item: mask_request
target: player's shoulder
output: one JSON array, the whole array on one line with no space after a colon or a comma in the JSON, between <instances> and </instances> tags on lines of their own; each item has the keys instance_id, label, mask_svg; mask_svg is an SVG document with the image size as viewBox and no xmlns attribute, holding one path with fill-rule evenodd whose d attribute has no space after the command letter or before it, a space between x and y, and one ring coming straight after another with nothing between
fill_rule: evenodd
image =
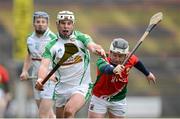
<instances>
[{"instance_id":1,"label":"player's shoulder","mask_svg":"<svg viewBox=\"0 0 180 119\"><path fill-rule=\"evenodd\" d=\"M75 32L74 30L74 36L75 34L76 38L80 40L87 39L91 38L89 35L82 32L76 30Z\"/></svg>"},{"instance_id":2,"label":"player's shoulder","mask_svg":"<svg viewBox=\"0 0 180 119\"><path fill-rule=\"evenodd\" d=\"M138 56L137 56L133 54L130 58L129 61L129 62L134 63L135 63L139 60Z\"/></svg>"},{"instance_id":3,"label":"player's shoulder","mask_svg":"<svg viewBox=\"0 0 180 119\"><path fill-rule=\"evenodd\" d=\"M79 35L83 35L85 34L80 31L76 30L74 31L74 35L78 36Z\"/></svg>"},{"instance_id":4,"label":"player's shoulder","mask_svg":"<svg viewBox=\"0 0 180 119\"><path fill-rule=\"evenodd\" d=\"M51 40L56 39L57 39L57 35L49 29L48 28L47 36L51 38Z\"/></svg>"},{"instance_id":5,"label":"player's shoulder","mask_svg":"<svg viewBox=\"0 0 180 119\"><path fill-rule=\"evenodd\" d=\"M51 41L50 40L46 46L49 50L52 46L54 46L58 40L57 38L53 38Z\"/></svg>"},{"instance_id":6,"label":"player's shoulder","mask_svg":"<svg viewBox=\"0 0 180 119\"><path fill-rule=\"evenodd\" d=\"M137 57L134 53L131 57L131 59L137 59L138 57L138 55Z\"/></svg>"},{"instance_id":7,"label":"player's shoulder","mask_svg":"<svg viewBox=\"0 0 180 119\"><path fill-rule=\"evenodd\" d=\"M28 34L26 40L27 38L27 42L31 42L32 41L34 36L34 32L32 32Z\"/></svg>"},{"instance_id":8,"label":"player's shoulder","mask_svg":"<svg viewBox=\"0 0 180 119\"><path fill-rule=\"evenodd\" d=\"M99 57L96 62L96 65L100 65L104 64L105 65L109 63L104 59L105 58ZM109 59L108 58L108 60L109 60Z\"/></svg>"},{"instance_id":9,"label":"player's shoulder","mask_svg":"<svg viewBox=\"0 0 180 119\"><path fill-rule=\"evenodd\" d=\"M27 35L27 39L30 38L34 36L34 32L32 32Z\"/></svg>"}]
</instances>

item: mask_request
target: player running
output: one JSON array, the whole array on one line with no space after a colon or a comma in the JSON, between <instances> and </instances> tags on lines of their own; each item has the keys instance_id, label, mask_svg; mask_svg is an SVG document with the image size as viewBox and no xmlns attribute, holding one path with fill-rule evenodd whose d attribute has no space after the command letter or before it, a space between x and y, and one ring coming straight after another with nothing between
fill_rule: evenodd
<instances>
[{"instance_id":1,"label":"player running","mask_svg":"<svg viewBox=\"0 0 180 119\"><path fill-rule=\"evenodd\" d=\"M69 11L60 11L57 16L57 20L56 22L58 33L58 39L55 40L49 43L43 55L44 58L40 67L36 88L41 90L42 88L41 82L42 82L46 75L47 69L48 66L51 61L55 64L61 59L64 53L64 49L63 44L70 43L71 43L75 44L78 48L79 52L78 52L67 60L57 71L57 75L59 79L58 84L57 84L55 89L56 107L56 114L57 118L71 118L75 117L76 112L80 110L80 109L85 103L85 98L88 92L89 84L91 83L90 68L90 55L89 51L96 54L103 56L105 55L105 53L101 46L94 43L90 36L79 31L74 30L75 18L73 12Z\"/></svg>"},{"instance_id":2,"label":"player running","mask_svg":"<svg viewBox=\"0 0 180 119\"><path fill-rule=\"evenodd\" d=\"M44 48L48 42L56 38L56 35L48 28L49 16L46 12L38 11L34 13L33 17L33 21L34 31L27 39L27 47L28 53L24 62L24 64L20 78L22 80L27 80L29 75L28 76L28 71L32 63L32 77L36 77L37 77L38 72L39 68L42 58L42 53L44 52ZM55 116L54 112L53 111L53 95L56 82L51 80L49 80L46 84L44 88L44 91L41 92L36 90L37 89L33 88L34 92L34 94L39 111L39 117L42 118L54 118ZM33 87L35 87L35 83L37 79L37 78L36 79L31 81L33 81ZM50 67L47 68L50 70ZM53 78L52 78L53 80L55 79Z\"/></svg>"},{"instance_id":3,"label":"player running","mask_svg":"<svg viewBox=\"0 0 180 119\"><path fill-rule=\"evenodd\" d=\"M133 55L132 55L128 61L125 65L125 66L121 65L125 59L129 52L129 46L127 41L121 38L118 38L113 40L110 46L110 51L109 55L106 60L102 58L99 58L96 63L97 65L97 79L94 85L92 92L92 96L91 101L89 107L88 117L91 118L104 118L107 112L109 114L109 118L121 118L125 117L126 113L127 104L126 102L126 98L128 79L128 74L131 68L134 67L141 71L146 77L149 82L152 81L155 83L155 78L153 74L147 70L143 64L138 58L137 56Z\"/></svg>"}]
</instances>

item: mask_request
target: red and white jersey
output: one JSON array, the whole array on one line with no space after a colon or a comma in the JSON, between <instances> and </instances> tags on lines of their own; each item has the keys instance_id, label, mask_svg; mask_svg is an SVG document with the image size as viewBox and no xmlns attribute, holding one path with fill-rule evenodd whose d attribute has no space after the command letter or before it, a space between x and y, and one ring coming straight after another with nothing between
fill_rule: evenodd
<instances>
[{"instance_id":1,"label":"red and white jersey","mask_svg":"<svg viewBox=\"0 0 180 119\"><path fill-rule=\"evenodd\" d=\"M131 68L138 62L138 58L134 55L133 54L125 65L125 69L121 72L121 75L110 74L106 74L100 71L100 66L97 65L97 80L92 91L92 94L98 97L108 97L113 96L117 94L122 91L123 88L127 85L128 81L128 74ZM103 61L105 64L110 63L110 59L109 57L107 58L108 62L101 58L102 59L101 61L99 60L101 62L101 66Z\"/></svg>"}]
</instances>

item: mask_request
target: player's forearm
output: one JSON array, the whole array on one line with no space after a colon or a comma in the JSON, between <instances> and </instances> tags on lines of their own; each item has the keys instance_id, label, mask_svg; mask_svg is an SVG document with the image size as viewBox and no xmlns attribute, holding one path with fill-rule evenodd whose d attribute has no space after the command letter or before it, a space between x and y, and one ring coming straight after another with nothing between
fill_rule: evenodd
<instances>
[{"instance_id":1,"label":"player's forearm","mask_svg":"<svg viewBox=\"0 0 180 119\"><path fill-rule=\"evenodd\" d=\"M48 70L47 71L46 67L42 66L39 68L38 74L38 78L43 79L44 79L46 75Z\"/></svg>"},{"instance_id":2,"label":"player's forearm","mask_svg":"<svg viewBox=\"0 0 180 119\"><path fill-rule=\"evenodd\" d=\"M106 74L113 74L113 72L114 66L112 65L108 64L106 65L101 68L101 72L102 72Z\"/></svg>"},{"instance_id":3,"label":"player's forearm","mask_svg":"<svg viewBox=\"0 0 180 119\"><path fill-rule=\"evenodd\" d=\"M38 78L43 79L45 78L48 72L50 61L47 59L43 59L39 68L38 74Z\"/></svg>"},{"instance_id":4,"label":"player's forearm","mask_svg":"<svg viewBox=\"0 0 180 119\"><path fill-rule=\"evenodd\" d=\"M29 69L31 65L31 59L29 55L27 55L24 61L23 70L22 68L23 73L25 70L27 72Z\"/></svg>"},{"instance_id":5,"label":"player's forearm","mask_svg":"<svg viewBox=\"0 0 180 119\"><path fill-rule=\"evenodd\" d=\"M87 47L89 51L90 49L90 52L95 53L96 49L95 48L95 43L94 42L89 42L91 43L88 43Z\"/></svg>"},{"instance_id":6,"label":"player's forearm","mask_svg":"<svg viewBox=\"0 0 180 119\"><path fill-rule=\"evenodd\" d=\"M96 51L100 51L102 49L103 50L101 46L93 42L89 42L91 43L88 43L87 47L92 53L97 54L99 53Z\"/></svg>"},{"instance_id":7,"label":"player's forearm","mask_svg":"<svg viewBox=\"0 0 180 119\"><path fill-rule=\"evenodd\" d=\"M146 76L148 76L150 72L148 70L143 64L141 61L139 61L133 66L136 68L140 71Z\"/></svg>"},{"instance_id":8,"label":"player's forearm","mask_svg":"<svg viewBox=\"0 0 180 119\"><path fill-rule=\"evenodd\" d=\"M97 62L96 63L96 64L98 68L102 73L109 74L113 74L113 72L114 66L108 63L105 59L101 58L98 58Z\"/></svg>"}]
</instances>

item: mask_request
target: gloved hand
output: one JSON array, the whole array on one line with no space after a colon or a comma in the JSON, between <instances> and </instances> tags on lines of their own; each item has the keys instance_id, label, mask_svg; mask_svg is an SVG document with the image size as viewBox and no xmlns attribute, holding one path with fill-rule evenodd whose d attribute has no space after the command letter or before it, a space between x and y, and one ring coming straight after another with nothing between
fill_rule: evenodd
<instances>
[{"instance_id":1,"label":"gloved hand","mask_svg":"<svg viewBox=\"0 0 180 119\"><path fill-rule=\"evenodd\" d=\"M120 75L122 71L123 71L125 67L124 66L119 64L120 65L117 65L113 70L114 75L115 74L119 74Z\"/></svg>"}]
</instances>

